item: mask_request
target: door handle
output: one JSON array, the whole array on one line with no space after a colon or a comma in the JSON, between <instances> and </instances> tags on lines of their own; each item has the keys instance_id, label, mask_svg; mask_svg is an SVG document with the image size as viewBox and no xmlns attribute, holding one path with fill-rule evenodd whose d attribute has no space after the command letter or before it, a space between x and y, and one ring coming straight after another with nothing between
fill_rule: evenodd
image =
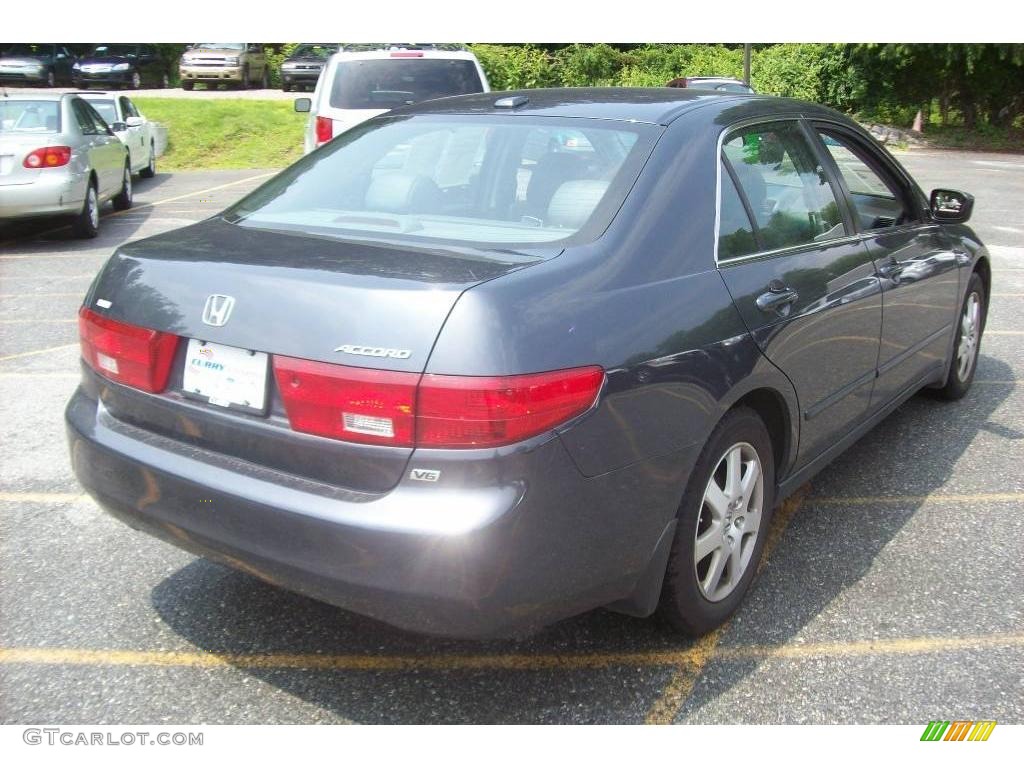
<instances>
[{"instance_id":1,"label":"door handle","mask_svg":"<svg viewBox=\"0 0 1024 768\"><path fill-rule=\"evenodd\" d=\"M773 311L785 316L791 311L793 303L799 298L799 294L778 280L773 280L769 285L767 291L756 298L755 302L758 309L765 313Z\"/></svg>"},{"instance_id":2,"label":"door handle","mask_svg":"<svg viewBox=\"0 0 1024 768\"><path fill-rule=\"evenodd\" d=\"M890 258L887 262L878 267L877 272L879 276L893 281L897 283L904 268L904 264L894 258Z\"/></svg>"}]
</instances>

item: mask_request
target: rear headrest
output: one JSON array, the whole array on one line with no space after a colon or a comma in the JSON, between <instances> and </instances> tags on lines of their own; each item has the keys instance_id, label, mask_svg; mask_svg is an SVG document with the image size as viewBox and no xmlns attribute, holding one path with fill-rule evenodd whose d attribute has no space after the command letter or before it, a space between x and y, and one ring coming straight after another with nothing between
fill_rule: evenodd
<instances>
[{"instance_id":1,"label":"rear headrest","mask_svg":"<svg viewBox=\"0 0 1024 768\"><path fill-rule=\"evenodd\" d=\"M438 212L442 205L444 195L430 177L393 173L379 175L372 179L365 196L366 210L396 213L414 212L421 213Z\"/></svg>"},{"instance_id":2,"label":"rear headrest","mask_svg":"<svg viewBox=\"0 0 1024 768\"><path fill-rule=\"evenodd\" d=\"M609 187L610 182L606 180L575 180L562 183L553 196L549 205L545 224L551 226L578 229L587 221Z\"/></svg>"}]
</instances>

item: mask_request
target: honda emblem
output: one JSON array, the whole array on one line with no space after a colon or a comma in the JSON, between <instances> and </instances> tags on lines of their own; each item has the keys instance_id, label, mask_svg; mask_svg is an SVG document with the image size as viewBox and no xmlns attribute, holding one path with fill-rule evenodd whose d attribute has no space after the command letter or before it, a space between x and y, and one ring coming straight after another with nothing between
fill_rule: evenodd
<instances>
[{"instance_id":1,"label":"honda emblem","mask_svg":"<svg viewBox=\"0 0 1024 768\"><path fill-rule=\"evenodd\" d=\"M217 327L224 326L228 320L235 303L235 299L231 296L214 294L207 297L201 320L206 324Z\"/></svg>"}]
</instances>

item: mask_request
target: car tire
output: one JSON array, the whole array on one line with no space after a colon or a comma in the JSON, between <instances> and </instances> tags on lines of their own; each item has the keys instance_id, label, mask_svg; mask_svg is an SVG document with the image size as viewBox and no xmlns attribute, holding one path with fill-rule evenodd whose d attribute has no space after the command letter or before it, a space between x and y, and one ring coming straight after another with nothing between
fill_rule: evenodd
<instances>
[{"instance_id":1,"label":"car tire","mask_svg":"<svg viewBox=\"0 0 1024 768\"><path fill-rule=\"evenodd\" d=\"M159 88L164 89L170 87L170 80L168 74L163 74L159 83Z\"/></svg>"},{"instance_id":2,"label":"car tire","mask_svg":"<svg viewBox=\"0 0 1024 768\"><path fill-rule=\"evenodd\" d=\"M141 87L142 83L140 74L137 71L132 73L130 82L130 86L132 90L137 90Z\"/></svg>"},{"instance_id":3,"label":"car tire","mask_svg":"<svg viewBox=\"0 0 1024 768\"><path fill-rule=\"evenodd\" d=\"M99 227L99 203L95 183L90 180L87 190L82 210L74 219L71 224L73 236L84 239L94 238L98 235Z\"/></svg>"},{"instance_id":4,"label":"car tire","mask_svg":"<svg viewBox=\"0 0 1024 768\"><path fill-rule=\"evenodd\" d=\"M45 86L48 88L52 88L56 86L56 79L54 71L50 69L47 74Z\"/></svg>"},{"instance_id":5,"label":"car tire","mask_svg":"<svg viewBox=\"0 0 1024 768\"><path fill-rule=\"evenodd\" d=\"M121 192L111 200L115 210L122 211L131 208L133 201L132 179L130 165L126 162L124 167L123 184Z\"/></svg>"},{"instance_id":6,"label":"car tire","mask_svg":"<svg viewBox=\"0 0 1024 768\"><path fill-rule=\"evenodd\" d=\"M153 178L156 174L156 164L155 143L151 142L149 161L146 167L141 170L139 174L141 178Z\"/></svg>"},{"instance_id":7,"label":"car tire","mask_svg":"<svg viewBox=\"0 0 1024 768\"><path fill-rule=\"evenodd\" d=\"M292 90L292 86L289 83L282 81L281 90L284 92L289 92Z\"/></svg>"},{"instance_id":8,"label":"car tire","mask_svg":"<svg viewBox=\"0 0 1024 768\"><path fill-rule=\"evenodd\" d=\"M194 81L188 80L182 80L181 85L182 89L186 91L192 91L194 88Z\"/></svg>"},{"instance_id":9,"label":"car tire","mask_svg":"<svg viewBox=\"0 0 1024 768\"><path fill-rule=\"evenodd\" d=\"M987 316L986 294L983 279L975 272L971 275L958 317L954 343L945 385L937 391L938 396L947 400L957 400L965 396L971 387L976 370L980 346Z\"/></svg>"},{"instance_id":10,"label":"car tire","mask_svg":"<svg viewBox=\"0 0 1024 768\"><path fill-rule=\"evenodd\" d=\"M771 519L774 502L775 470L771 439L763 422L756 412L746 407L738 407L728 412L712 432L695 465L678 511L678 520L657 612L658 616L675 631L688 636L701 636L723 624L738 607L755 576Z\"/></svg>"}]
</instances>

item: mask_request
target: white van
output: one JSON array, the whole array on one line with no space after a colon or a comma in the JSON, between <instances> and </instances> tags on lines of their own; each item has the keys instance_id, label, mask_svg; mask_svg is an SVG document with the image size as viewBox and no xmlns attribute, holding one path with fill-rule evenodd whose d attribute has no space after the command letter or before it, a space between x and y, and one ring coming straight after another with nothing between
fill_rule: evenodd
<instances>
[{"instance_id":1,"label":"white van","mask_svg":"<svg viewBox=\"0 0 1024 768\"><path fill-rule=\"evenodd\" d=\"M342 46L323 67L311 99L300 98L295 101L295 110L310 112L305 132L304 151L308 153L337 135L362 122L397 107L436 98L489 91L489 84L477 58L462 45L367 44Z\"/></svg>"}]
</instances>

